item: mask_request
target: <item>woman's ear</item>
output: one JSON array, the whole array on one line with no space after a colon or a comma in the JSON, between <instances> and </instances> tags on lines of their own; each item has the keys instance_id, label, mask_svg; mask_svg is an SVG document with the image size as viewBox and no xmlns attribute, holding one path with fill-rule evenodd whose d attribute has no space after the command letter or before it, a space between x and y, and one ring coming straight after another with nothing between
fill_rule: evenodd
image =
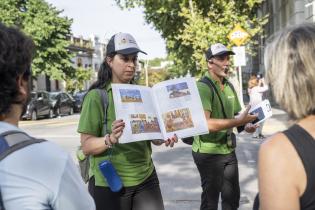
<instances>
[{"instance_id":1,"label":"woman's ear","mask_svg":"<svg viewBox=\"0 0 315 210\"><path fill-rule=\"evenodd\" d=\"M29 86L28 82L30 81L24 79L23 75L19 75L16 80L17 80L17 84L19 93L19 97L22 99L27 98L28 96L28 90Z\"/></svg>"},{"instance_id":2,"label":"woman's ear","mask_svg":"<svg viewBox=\"0 0 315 210\"><path fill-rule=\"evenodd\" d=\"M106 57L105 61L112 69L112 64L113 58L109 57Z\"/></svg>"}]
</instances>

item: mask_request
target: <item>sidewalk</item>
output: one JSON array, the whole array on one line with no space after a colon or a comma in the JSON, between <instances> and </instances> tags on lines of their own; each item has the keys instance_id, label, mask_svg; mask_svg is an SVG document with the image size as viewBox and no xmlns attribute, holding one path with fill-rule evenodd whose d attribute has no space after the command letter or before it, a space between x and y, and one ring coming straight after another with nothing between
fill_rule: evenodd
<instances>
[{"instance_id":1,"label":"sidewalk","mask_svg":"<svg viewBox=\"0 0 315 210\"><path fill-rule=\"evenodd\" d=\"M159 176L162 193L166 210L199 210L201 190L199 174L193 161L191 153L191 146L190 146L180 142L173 148L166 148L163 146L157 147L153 146L153 159ZM259 146L264 140L253 139L250 134L242 133L238 135L238 146L236 150L239 162L239 168L241 192L240 210L248 210L252 209L253 201L257 191L257 154ZM284 130L289 126L290 122L286 113L279 109L273 108L273 115L270 119L266 120L263 130L264 135L268 137L276 132Z\"/></svg>"}]
</instances>

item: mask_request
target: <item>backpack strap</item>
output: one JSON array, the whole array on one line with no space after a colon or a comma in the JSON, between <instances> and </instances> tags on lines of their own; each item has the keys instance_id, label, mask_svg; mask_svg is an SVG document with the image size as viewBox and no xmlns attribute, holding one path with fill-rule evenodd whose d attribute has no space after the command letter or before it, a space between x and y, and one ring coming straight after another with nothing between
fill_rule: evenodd
<instances>
[{"instance_id":1,"label":"backpack strap","mask_svg":"<svg viewBox=\"0 0 315 210\"><path fill-rule=\"evenodd\" d=\"M79 161L79 164L81 176L83 179L85 183L89 182L90 177L89 176L90 160L91 155L84 155L82 150L82 146L83 145L79 146L76 152L77 153L77 157ZM108 95L106 90L98 88L95 89L99 95L101 99L101 102L104 114L104 121L102 122L103 126L103 132L104 130L106 134L107 132L107 117L108 99ZM82 157L80 157L80 154L83 154ZM85 97L87 95L86 93ZM84 97L83 100L84 102Z\"/></svg>"},{"instance_id":2,"label":"backpack strap","mask_svg":"<svg viewBox=\"0 0 315 210\"><path fill-rule=\"evenodd\" d=\"M105 135L106 134L108 133L107 126L107 110L109 102L108 101L108 95L106 90L102 89L96 89L99 94L101 98L104 114L103 131L105 131ZM109 160L111 160L112 154L114 147L114 146L111 148L110 149L109 156Z\"/></svg>"},{"instance_id":3,"label":"backpack strap","mask_svg":"<svg viewBox=\"0 0 315 210\"><path fill-rule=\"evenodd\" d=\"M230 81L226 80L226 82L230 88L233 92L236 99L237 98L238 100L238 96L236 91L233 85ZM237 113L234 113L234 115L237 115Z\"/></svg>"},{"instance_id":4,"label":"backpack strap","mask_svg":"<svg viewBox=\"0 0 315 210\"><path fill-rule=\"evenodd\" d=\"M32 137L25 133L21 131L8 131L1 134L0 135L0 161L12 153L29 145L36 143L40 143L47 140L41 139L37 139Z\"/></svg>"},{"instance_id":5,"label":"backpack strap","mask_svg":"<svg viewBox=\"0 0 315 210\"><path fill-rule=\"evenodd\" d=\"M216 87L215 86L215 85L210 79L206 77L202 77L200 80L200 82L202 82L208 85L211 90L212 88L212 92L213 90L218 97L220 102L220 103L223 113L225 120L227 117L223 104L223 103ZM213 102L214 93L212 96L212 100Z\"/></svg>"},{"instance_id":6,"label":"backpack strap","mask_svg":"<svg viewBox=\"0 0 315 210\"><path fill-rule=\"evenodd\" d=\"M237 96L237 95L236 91L234 87L230 81L226 80L226 82L233 92L235 96L236 98Z\"/></svg>"},{"instance_id":7,"label":"backpack strap","mask_svg":"<svg viewBox=\"0 0 315 210\"><path fill-rule=\"evenodd\" d=\"M96 89L96 90L100 96L101 97L102 105L104 113L104 116L103 129L105 132L106 134L107 132L107 114L108 102L109 104L108 99L108 95L106 90L102 89Z\"/></svg>"},{"instance_id":8,"label":"backpack strap","mask_svg":"<svg viewBox=\"0 0 315 210\"><path fill-rule=\"evenodd\" d=\"M21 131L6 131L8 132L1 133L0 136L0 161L12 153L29 145L36 143L40 143L45 141L47 140L41 139L37 139L32 137ZM0 210L5 210L2 198L1 191L0 189Z\"/></svg>"},{"instance_id":9,"label":"backpack strap","mask_svg":"<svg viewBox=\"0 0 315 210\"><path fill-rule=\"evenodd\" d=\"M0 210L5 210L2 198L1 191L0 189Z\"/></svg>"},{"instance_id":10,"label":"backpack strap","mask_svg":"<svg viewBox=\"0 0 315 210\"><path fill-rule=\"evenodd\" d=\"M222 100L220 96L219 95L217 88L216 88L214 83L207 77L203 76L205 77L202 77L199 81L204 83L208 85L210 89L215 92L219 99L223 113L224 117L227 118L227 116L225 112ZM233 85L227 80L226 81L226 82L230 88L233 92L235 97L237 97L237 94ZM212 101L213 101L214 95L213 93L212 97Z\"/></svg>"}]
</instances>

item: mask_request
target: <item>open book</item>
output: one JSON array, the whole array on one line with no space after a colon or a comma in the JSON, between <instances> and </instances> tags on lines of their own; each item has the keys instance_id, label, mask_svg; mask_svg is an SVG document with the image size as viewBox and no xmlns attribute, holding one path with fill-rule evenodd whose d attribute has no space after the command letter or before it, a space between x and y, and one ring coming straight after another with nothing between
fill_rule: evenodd
<instances>
[{"instance_id":1,"label":"open book","mask_svg":"<svg viewBox=\"0 0 315 210\"><path fill-rule=\"evenodd\" d=\"M256 124L264 121L272 116L272 111L271 106L269 100L266 99L252 107L251 108L249 111L250 114L257 114L257 119L252 122L254 124Z\"/></svg>"},{"instance_id":2,"label":"open book","mask_svg":"<svg viewBox=\"0 0 315 210\"><path fill-rule=\"evenodd\" d=\"M125 84L112 84L112 88L115 107L116 119L123 119L125 123L123 134L119 140L120 143L127 143L136 141L158 139L167 139L175 134L180 138L204 134L209 132L197 86L194 78L190 77L164 81L158 83L151 88L144 86Z\"/></svg>"},{"instance_id":3,"label":"open book","mask_svg":"<svg viewBox=\"0 0 315 210\"><path fill-rule=\"evenodd\" d=\"M255 125L264 121L272 116L272 111L271 106L269 100L266 99L252 107L251 108L248 113L253 115L256 114L257 116L257 118L252 122L251 123ZM244 131L245 126L241 126L237 127L237 130L239 133Z\"/></svg>"}]
</instances>

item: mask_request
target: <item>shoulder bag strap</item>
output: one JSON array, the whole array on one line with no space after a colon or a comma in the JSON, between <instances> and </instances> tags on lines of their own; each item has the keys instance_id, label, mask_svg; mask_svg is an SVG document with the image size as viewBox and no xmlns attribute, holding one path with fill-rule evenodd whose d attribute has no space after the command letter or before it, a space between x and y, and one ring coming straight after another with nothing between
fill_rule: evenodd
<instances>
[{"instance_id":1,"label":"shoulder bag strap","mask_svg":"<svg viewBox=\"0 0 315 210\"><path fill-rule=\"evenodd\" d=\"M5 210L2 198L1 191L0 189L0 210Z\"/></svg>"},{"instance_id":2,"label":"shoulder bag strap","mask_svg":"<svg viewBox=\"0 0 315 210\"><path fill-rule=\"evenodd\" d=\"M228 85L231 89L233 92L235 96L236 98L237 96L237 94L235 89L233 85L230 81L226 80L226 81Z\"/></svg>"},{"instance_id":3,"label":"shoulder bag strap","mask_svg":"<svg viewBox=\"0 0 315 210\"><path fill-rule=\"evenodd\" d=\"M102 89L96 89L99 94L101 98L103 110L104 112L104 116L103 129L105 132L105 133L109 132L107 130L107 114L108 102L109 104L108 99L108 95L106 90Z\"/></svg>"},{"instance_id":4,"label":"shoulder bag strap","mask_svg":"<svg viewBox=\"0 0 315 210\"><path fill-rule=\"evenodd\" d=\"M0 144L2 145L0 153L0 161L10 154L29 145L36 143L40 143L47 140L41 139L37 139L30 136L23 132L19 131L7 131L9 132L2 133L0 136Z\"/></svg>"},{"instance_id":5,"label":"shoulder bag strap","mask_svg":"<svg viewBox=\"0 0 315 210\"><path fill-rule=\"evenodd\" d=\"M107 126L107 112L108 104L109 104L107 91L103 89L97 89L98 92L101 98L102 102L102 104L104 112L104 116L103 129L105 132L106 133L108 133ZM113 145L114 146L110 149L109 154L109 158L111 161L112 153L113 151L115 146Z\"/></svg>"},{"instance_id":6,"label":"shoulder bag strap","mask_svg":"<svg viewBox=\"0 0 315 210\"><path fill-rule=\"evenodd\" d=\"M219 99L223 113L225 120L227 117L223 104L223 103L217 89L216 88L214 84L209 78L205 77L203 77L200 81L206 84L212 89L214 90Z\"/></svg>"},{"instance_id":7,"label":"shoulder bag strap","mask_svg":"<svg viewBox=\"0 0 315 210\"><path fill-rule=\"evenodd\" d=\"M1 133L0 136L0 161L12 153L27 146L35 143L39 143L47 140L42 139L38 139L31 137L25 133L20 131L6 131L8 132ZM2 198L1 191L0 189L0 210L5 210Z\"/></svg>"}]
</instances>

